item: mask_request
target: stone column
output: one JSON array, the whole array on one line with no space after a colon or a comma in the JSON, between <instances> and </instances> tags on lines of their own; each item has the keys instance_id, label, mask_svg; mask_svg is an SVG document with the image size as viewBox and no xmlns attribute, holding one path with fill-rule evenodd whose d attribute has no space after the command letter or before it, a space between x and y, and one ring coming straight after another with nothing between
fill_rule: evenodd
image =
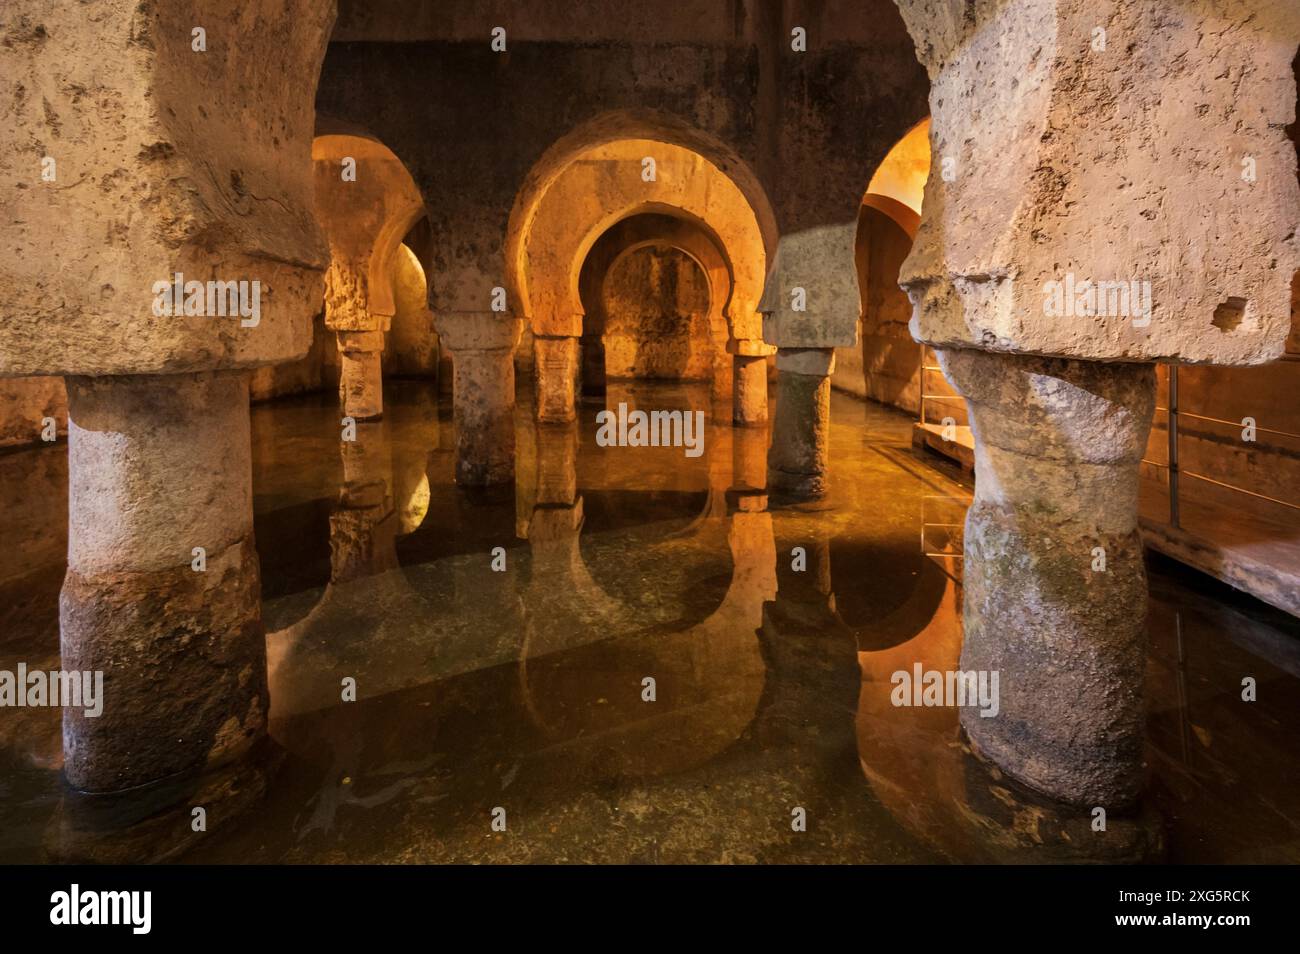
<instances>
[{"instance_id":1,"label":"stone column","mask_svg":"<svg viewBox=\"0 0 1300 954\"><path fill-rule=\"evenodd\" d=\"M768 483L771 488L786 495L809 499L824 496L828 487L828 458L830 378L834 368L834 349L791 349L781 348L777 356L778 379L776 415L768 461Z\"/></svg>"},{"instance_id":2,"label":"stone column","mask_svg":"<svg viewBox=\"0 0 1300 954\"><path fill-rule=\"evenodd\" d=\"M515 381L513 351L520 333L520 323L508 315L492 312L452 312L437 316L438 332L453 357L453 403L457 446L455 471L457 483L466 486L486 486L510 482L514 477L515 436L514 431Z\"/></svg>"},{"instance_id":3,"label":"stone column","mask_svg":"<svg viewBox=\"0 0 1300 954\"><path fill-rule=\"evenodd\" d=\"M536 336L534 340L534 376L536 416L540 424L567 423L576 419L576 390L580 358L580 339L574 336L552 337Z\"/></svg>"},{"instance_id":4,"label":"stone column","mask_svg":"<svg viewBox=\"0 0 1300 954\"><path fill-rule=\"evenodd\" d=\"M734 359L733 385L734 389L733 408L733 423L739 426L753 426L766 424L768 417L767 382L767 363L765 355L745 355L737 353Z\"/></svg>"},{"instance_id":5,"label":"stone column","mask_svg":"<svg viewBox=\"0 0 1300 954\"><path fill-rule=\"evenodd\" d=\"M62 667L72 671L103 671L103 714L89 718L81 708L64 708L65 774L74 789L96 792L120 791L183 772L215 766L239 756L264 733L267 708L265 640L261 621L258 561L253 541L247 372L214 372L157 376L69 377L69 525L68 568L60 599Z\"/></svg>"},{"instance_id":6,"label":"stone column","mask_svg":"<svg viewBox=\"0 0 1300 954\"><path fill-rule=\"evenodd\" d=\"M380 331L350 331L337 333L338 345L341 357L341 369L339 391L343 414L359 421L375 421L383 416L382 378L382 352L384 337Z\"/></svg>"},{"instance_id":7,"label":"stone column","mask_svg":"<svg viewBox=\"0 0 1300 954\"><path fill-rule=\"evenodd\" d=\"M1138 466L1146 445L1154 407L1155 379L1153 365L1091 362L954 350L939 353L947 378L968 402L975 439L976 486L965 529L964 590L965 633L960 669L999 672L1000 708L996 717L981 717L977 708L963 708L961 721L978 752L1006 773L1054 797L1083 806L1119 807L1136 799L1142 781L1146 590L1142 544L1137 525Z\"/></svg>"},{"instance_id":8,"label":"stone column","mask_svg":"<svg viewBox=\"0 0 1300 954\"><path fill-rule=\"evenodd\" d=\"M710 333L713 346L710 388L711 417L718 424L729 424L733 421L734 375L735 358L727 349L730 339L728 323L724 315L719 314L710 317Z\"/></svg>"}]
</instances>

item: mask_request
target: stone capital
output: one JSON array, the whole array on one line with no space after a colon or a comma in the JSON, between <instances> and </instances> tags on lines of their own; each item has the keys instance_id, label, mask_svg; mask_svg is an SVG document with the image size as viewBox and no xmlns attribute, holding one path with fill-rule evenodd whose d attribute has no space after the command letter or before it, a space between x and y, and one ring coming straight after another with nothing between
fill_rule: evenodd
<instances>
[{"instance_id":1,"label":"stone capital","mask_svg":"<svg viewBox=\"0 0 1300 954\"><path fill-rule=\"evenodd\" d=\"M443 347L452 352L512 349L517 345L522 329L522 321L508 313L483 311L479 312L444 312L435 314L435 325Z\"/></svg>"},{"instance_id":2,"label":"stone capital","mask_svg":"<svg viewBox=\"0 0 1300 954\"><path fill-rule=\"evenodd\" d=\"M1300 262L1300 202L1295 149L1285 130L1295 119L1296 90L1292 66L1300 33L1300 6L1268 0L1151 3L1132 0L896 0L932 79L931 166L918 233L899 278L913 302L912 335L930 345L1075 358L1137 361L1167 358L1222 364L1258 364L1280 356L1290 327L1290 288Z\"/></svg>"},{"instance_id":3,"label":"stone capital","mask_svg":"<svg viewBox=\"0 0 1300 954\"><path fill-rule=\"evenodd\" d=\"M827 377L833 373L835 365L835 352L831 349L792 349L782 348L777 352L776 365L778 372Z\"/></svg>"}]
</instances>

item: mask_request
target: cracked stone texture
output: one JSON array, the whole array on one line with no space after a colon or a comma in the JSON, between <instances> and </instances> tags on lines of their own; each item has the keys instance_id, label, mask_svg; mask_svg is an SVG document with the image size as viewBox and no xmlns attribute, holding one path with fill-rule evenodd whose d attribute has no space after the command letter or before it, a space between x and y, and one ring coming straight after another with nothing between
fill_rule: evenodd
<instances>
[{"instance_id":1,"label":"cracked stone texture","mask_svg":"<svg viewBox=\"0 0 1300 954\"><path fill-rule=\"evenodd\" d=\"M1284 128L1295 119L1296 90L1291 66L1300 36L1300 6L1268 0L1174 0L1160 4L1130 0L899 0L898 4L931 78L932 164L919 232L900 279L913 301L912 335L932 345L1096 359L1176 358L1190 362L1241 364L1263 363L1281 355L1289 327L1290 285L1300 263L1300 201L1295 150ZM1069 275L1080 281L1150 281L1153 306L1149 327L1138 327L1129 315L1054 318L1044 312L1044 284ZM1244 157L1255 159L1256 182L1242 181ZM1093 49L1096 28L1105 29L1105 50ZM951 181L945 181L944 161L952 162Z\"/></svg>"},{"instance_id":2,"label":"cracked stone texture","mask_svg":"<svg viewBox=\"0 0 1300 954\"><path fill-rule=\"evenodd\" d=\"M182 0L158 5L112 0L88 6L15 0L0 10L0 71L14 87L0 112L11 146L0 154L0 200L9 223L0 246L0 375L164 373L269 364L299 357L307 351L327 253L312 213L310 150L315 109L302 84L317 76L334 16L334 3L300 0L232 5L211 0ZM153 316L154 284L180 271L187 280L261 281L260 324L242 328L237 317ZM42 181L42 158L55 159L56 181ZM192 50L192 29L206 30L206 52Z\"/></svg>"}]
</instances>

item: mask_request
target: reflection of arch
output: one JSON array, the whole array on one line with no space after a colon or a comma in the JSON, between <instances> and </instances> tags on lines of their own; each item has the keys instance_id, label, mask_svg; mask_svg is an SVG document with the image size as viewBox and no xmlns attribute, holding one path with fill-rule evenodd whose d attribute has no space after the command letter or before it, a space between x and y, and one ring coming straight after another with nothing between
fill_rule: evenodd
<instances>
[{"instance_id":1,"label":"reflection of arch","mask_svg":"<svg viewBox=\"0 0 1300 954\"><path fill-rule=\"evenodd\" d=\"M675 632L647 632L569 645L557 653L530 641L519 659L520 686L529 715L553 746L571 748L575 758L594 758L596 771L638 777L671 774L705 762L736 741L755 718L766 683L766 665L757 633L762 625L764 604L776 596L776 555L771 513L738 511L729 518L728 535L733 567L728 589L716 610L696 626ZM642 700L643 677L654 673L657 697L653 705Z\"/></svg>"}]
</instances>

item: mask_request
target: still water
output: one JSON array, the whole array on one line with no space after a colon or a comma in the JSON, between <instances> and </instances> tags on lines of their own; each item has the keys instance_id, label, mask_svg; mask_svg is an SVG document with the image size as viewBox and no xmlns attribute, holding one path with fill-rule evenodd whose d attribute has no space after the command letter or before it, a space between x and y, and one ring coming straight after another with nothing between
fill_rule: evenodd
<instances>
[{"instance_id":1,"label":"still water","mask_svg":"<svg viewBox=\"0 0 1300 954\"><path fill-rule=\"evenodd\" d=\"M974 758L963 744L953 708L897 708L890 702L893 672L957 669L961 643L961 523L970 491L969 475L910 448L908 416L835 393L831 409L832 494L817 505L794 505L763 492L767 431L708 424L698 458L673 447L600 446L595 415L605 407L707 408L708 386L611 383L604 401L586 400L575 426L537 427L525 403L517 411L517 482L507 488L468 492L454 486L451 402L423 383L389 382L384 421L359 426L356 443L341 443L333 394L285 399L253 407L254 487L272 701L271 743L240 773L104 803L63 793L58 711L0 709L0 862L84 858L210 862L818 862L1068 861L1287 862L1300 861L1300 624L1162 558L1151 558L1149 790L1141 808L1095 832L1091 816L1040 800ZM62 446L0 455L7 523L23 572L0 590L0 668L58 666L57 599L66 535L66 449ZM1240 700L1241 672L1258 679L1258 702ZM193 832L191 810L205 806L208 831Z\"/></svg>"}]
</instances>

